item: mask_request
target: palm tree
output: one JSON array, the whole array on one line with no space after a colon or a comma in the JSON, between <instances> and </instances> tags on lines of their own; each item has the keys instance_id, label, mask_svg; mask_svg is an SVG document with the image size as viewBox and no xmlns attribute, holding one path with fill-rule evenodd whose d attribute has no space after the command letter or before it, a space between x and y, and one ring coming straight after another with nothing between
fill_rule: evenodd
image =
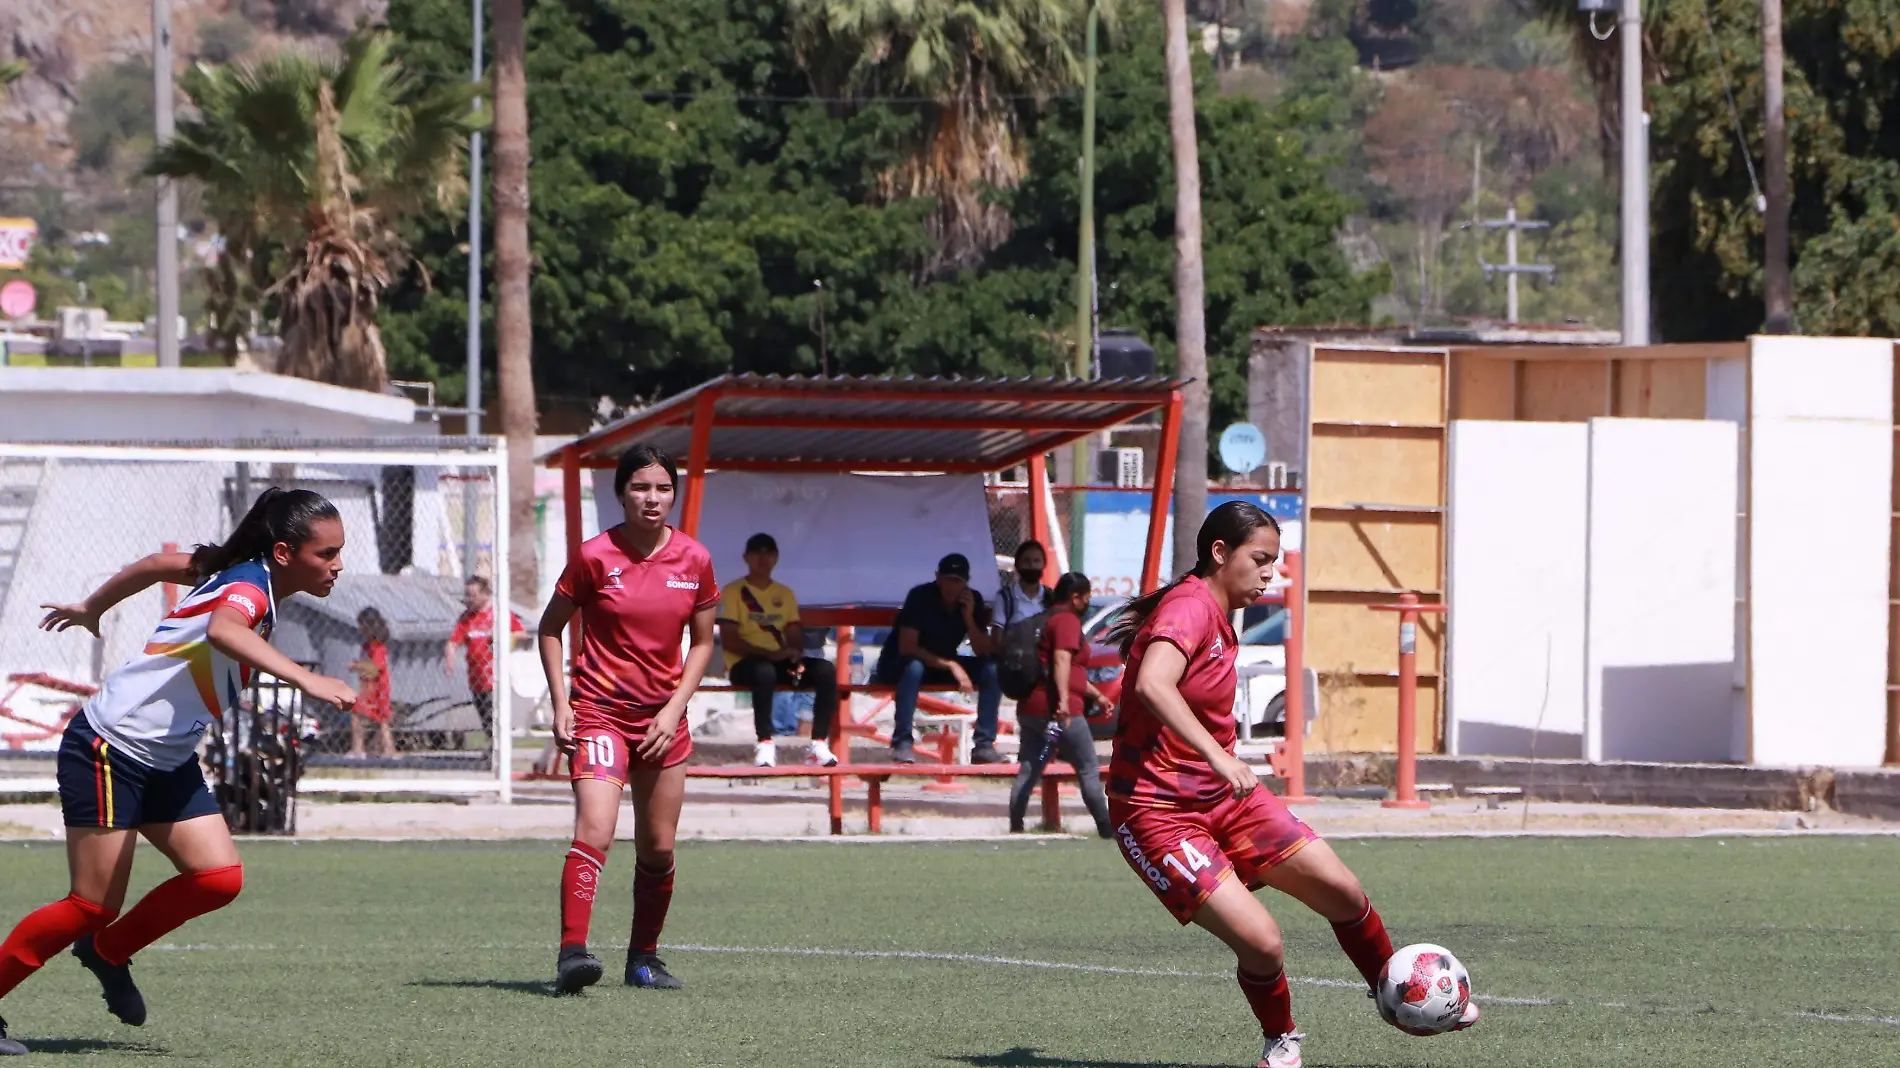
<instances>
[{"instance_id":1,"label":"palm tree","mask_svg":"<svg viewBox=\"0 0 1900 1068\"><path fill-rule=\"evenodd\" d=\"M1191 381L1184 389L1175 489L1174 560L1176 573L1184 572L1195 564L1198 529L1206 508L1208 427L1210 416L1210 390L1207 378L1201 197L1194 95L1184 0L1163 0L1170 122L1176 184L1176 212L1177 374Z\"/></svg>"},{"instance_id":2,"label":"palm tree","mask_svg":"<svg viewBox=\"0 0 1900 1068\"><path fill-rule=\"evenodd\" d=\"M971 265L1010 235L1007 209L985 200L985 190L1015 188L1025 171L1021 121L1047 95L1078 85L1082 71L1080 48L1088 0L788 0L793 50L819 93L858 102L894 98L919 112L918 136L905 162L881 177L881 195L890 200L921 195L938 201L930 226L937 250L928 274Z\"/></svg>"},{"instance_id":3,"label":"palm tree","mask_svg":"<svg viewBox=\"0 0 1900 1068\"><path fill-rule=\"evenodd\" d=\"M223 245L209 272L212 330L234 352L253 310L274 303L283 347L276 365L281 372L355 388L381 390L385 380L383 348L374 318L383 292L410 258L394 227L399 219L430 210L451 210L467 189L459 161L469 134L486 120L469 112L476 88L460 81L424 85L393 58L388 34L365 31L349 38L336 58L293 49L229 66L197 65L181 84L195 108L146 166L144 173L193 183Z\"/></svg>"},{"instance_id":4,"label":"palm tree","mask_svg":"<svg viewBox=\"0 0 1900 1068\"><path fill-rule=\"evenodd\" d=\"M492 9L495 46L494 233L499 400L509 459L510 583L521 598L534 599L538 585L538 563L533 482L533 443L538 421L531 365L532 340L530 294L531 255L528 238L529 190L529 141L525 65L525 30L522 0L495 0Z\"/></svg>"}]
</instances>

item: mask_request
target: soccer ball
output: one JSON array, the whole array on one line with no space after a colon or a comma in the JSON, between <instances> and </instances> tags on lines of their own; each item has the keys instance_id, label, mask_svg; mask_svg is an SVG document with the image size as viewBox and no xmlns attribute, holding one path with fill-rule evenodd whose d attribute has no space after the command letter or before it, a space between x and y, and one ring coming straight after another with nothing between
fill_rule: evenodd
<instances>
[{"instance_id":1,"label":"soccer ball","mask_svg":"<svg viewBox=\"0 0 1900 1068\"><path fill-rule=\"evenodd\" d=\"M1465 966L1449 951L1434 944L1413 944L1397 950L1387 962L1379 977L1375 997L1378 1010L1383 1019L1409 1034L1426 1036L1446 1033L1458 1023L1470 999L1470 982Z\"/></svg>"}]
</instances>

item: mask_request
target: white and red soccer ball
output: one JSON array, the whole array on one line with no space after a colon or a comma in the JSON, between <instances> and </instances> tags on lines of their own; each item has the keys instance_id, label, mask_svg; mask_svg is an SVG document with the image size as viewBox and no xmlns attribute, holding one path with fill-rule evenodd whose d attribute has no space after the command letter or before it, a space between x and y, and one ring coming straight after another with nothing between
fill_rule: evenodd
<instances>
[{"instance_id":1,"label":"white and red soccer ball","mask_svg":"<svg viewBox=\"0 0 1900 1068\"><path fill-rule=\"evenodd\" d=\"M1378 1010L1383 1019L1409 1034L1424 1036L1443 1034L1457 1026L1471 998L1470 979L1465 967L1448 949L1432 944L1413 944L1397 950L1387 962L1379 978L1375 995Z\"/></svg>"}]
</instances>

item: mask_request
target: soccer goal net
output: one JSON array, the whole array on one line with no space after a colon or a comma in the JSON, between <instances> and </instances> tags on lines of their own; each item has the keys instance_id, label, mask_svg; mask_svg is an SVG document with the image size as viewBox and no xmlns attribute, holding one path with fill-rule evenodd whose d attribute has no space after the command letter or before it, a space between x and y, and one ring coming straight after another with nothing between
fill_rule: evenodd
<instances>
[{"instance_id":1,"label":"soccer goal net","mask_svg":"<svg viewBox=\"0 0 1900 1068\"><path fill-rule=\"evenodd\" d=\"M279 600L273 645L306 668L349 682L362 696L354 713L314 700L271 676L255 677L239 702L207 735L201 754L235 828L293 831L296 793L379 795L492 792L508 797L512 733L529 728L536 708L511 690L510 654L521 642L507 577L506 472L501 443L487 438L420 438L400 442L308 441L295 448L137 446L0 445L0 794L51 793L61 731L106 675L142 649L155 627L191 591L163 584L128 599L102 618L99 634L41 631L42 605L78 602L121 567L146 555L222 541L267 487L316 490L337 505L345 530L344 569L329 597L294 595Z\"/></svg>"}]
</instances>

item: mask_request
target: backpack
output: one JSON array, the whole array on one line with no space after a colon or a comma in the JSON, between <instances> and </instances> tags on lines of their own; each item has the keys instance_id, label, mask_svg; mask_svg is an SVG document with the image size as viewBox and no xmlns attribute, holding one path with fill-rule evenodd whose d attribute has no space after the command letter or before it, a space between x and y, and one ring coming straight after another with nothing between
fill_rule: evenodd
<instances>
[{"instance_id":1,"label":"backpack","mask_svg":"<svg viewBox=\"0 0 1900 1068\"><path fill-rule=\"evenodd\" d=\"M1047 611L1021 620L1004 628L1001 635L997 659L1000 686L1004 695L1013 700L1021 700L1029 696L1044 679L1046 670L1039 656L1039 646L1047 621ZM1019 594L1012 585L1002 590L1002 596L1009 598L1012 603Z\"/></svg>"}]
</instances>

